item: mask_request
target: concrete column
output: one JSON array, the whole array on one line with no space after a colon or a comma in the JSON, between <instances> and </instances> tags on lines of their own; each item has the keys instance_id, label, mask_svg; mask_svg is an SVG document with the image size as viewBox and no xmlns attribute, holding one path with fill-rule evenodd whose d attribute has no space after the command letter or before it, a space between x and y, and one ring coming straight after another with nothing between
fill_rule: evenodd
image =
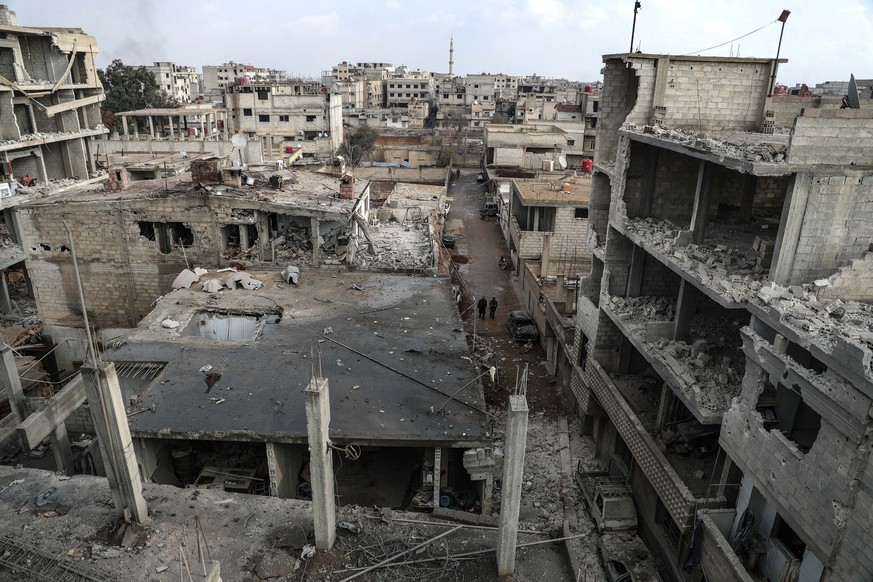
<instances>
[{"instance_id":1,"label":"concrete column","mask_svg":"<svg viewBox=\"0 0 873 582\"><path fill-rule=\"evenodd\" d=\"M49 179L45 162L41 152L37 155L38 167L42 181L43 185L44 184L48 183Z\"/></svg>"},{"instance_id":2,"label":"concrete column","mask_svg":"<svg viewBox=\"0 0 873 582\"><path fill-rule=\"evenodd\" d=\"M638 297L640 294L646 256L646 251L641 247L634 245L632 250L632 254L626 290L626 297Z\"/></svg>"},{"instance_id":3,"label":"concrete column","mask_svg":"<svg viewBox=\"0 0 873 582\"><path fill-rule=\"evenodd\" d=\"M692 238L692 242L696 244L701 244L705 236L705 228L707 221L711 196L711 190L713 173L714 169L712 164L706 161L701 160L699 166L698 176L691 222Z\"/></svg>"},{"instance_id":4,"label":"concrete column","mask_svg":"<svg viewBox=\"0 0 873 582\"><path fill-rule=\"evenodd\" d=\"M152 116L148 116L147 119L148 121L149 133L152 139L154 139L155 138L154 125L153 121Z\"/></svg>"},{"instance_id":5,"label":"concrete column","mask_svg":"<svg viewBox=\"0 0 873 582\"><path fill-rule=\"evenodd\" d=\"M789 182L781 216L777 239L774 247L773 258L770 273L770 280L781 285L790 285L795 255L800 242L800 235L804 220L811 183L811 173L799 173L792 177Z\"/></svg>"},{"instance_id":6,"label":"concrete column","mask_svg":"<svg viewBox=\"0 0 873 582\"><path fill-rule=\"evenodd\" d=\"M184 126L183 128L184 123L182 115L178 116L178 125L177 123L180 133L180 135L182 139L186 139L187 137L185 129Z\"/></svg>"},{"instance_id":7,"label":"concrete column","mask_svg":"<svg viewBox=\"0 0 873 582\"><path fill-rule=\"evenodd\" d=\"M680 284L679 297L678 295L675 318L674 340L681 341L687 341L690 329L690 324L694 314L697 296L697 289L690 283L683 279Z\"/></svg>"},{"instance_id":8,"label":"concrete column","mask_svg":"<svg viewBox=\"0 0 873 582\"><path fill-rule=\"evenodd\" d=\"M515 560L518 530L518 518L520 509L528 419L528 406L525 395L510 395L505 445L500 519L496 551L499 576L512 575L515 570Z\"/></svg>"},{"instance_id":9,"label":"concrete column","mask_svg":"<svg viewBox=\"0 0 873 582\"><path fill-rule=\"evenodd\" d=\"M334 474L332 460L332 453L328 447L330 415L329 398L329 384L326 378L313 377L305 391L305 400L310 458L310 470L313 502L312 502L316 543L316 548L320 550L330 550L335 542L336 534L336 515L334 481Z\"/></svg>"},{"instance_id":10,"label":"concrete column","mask_svg":"<svg viewBox=\"0 0 873 582\"><path fill-rule=\"evenodd\" d=\"M550 259L550 244L551 234L547 233L544 233L542 239L543 246L541 255L540 276L546 276L548 272Z\"/></svg>"},{"instance_id":11,"label":"concrete column","mask_svg":"<svg viewBox=\"0 0 873 582\"><path fill-rule=\"evenodd\" d=\"M311 216L311 236L313 249L312 252L313 267L318 267L320 264L320 247L319 243L320 235L320 220Z\"/></svg>"},{"instance_id":12,"label":"concrete column","mask_svg":"<svg viewBox=\"0 0 873 582\"><path fill-rule=\"evenodd\" d=\"M223 131L224 141L228 141L229 140L228 129L228 121L227 114L226 112L222 114L223 124Z\"/></svg>"},{"instance_id":13,"label":"concrete column","mask_svg":"<svg viewBox=\"0 0 873 582\"><path fill-rule=\"evenodd\" d=\"M660 431L666 421L666 416L671 408L672 400L672 392L667 382L663 383L657 416L655 425L658 431Z\"/></svg>"},{"instance_id":14,"label":"concrete column","mask_svg":"<svg viewBox=\"0 0 873 582\"><path fill-rule=\"evenodd\" d=\"M200 126L201 140L205 140L206 136L205 125L205 117L203 114L199 115Z\"/></svg>"},{"instance_id":15,"label":"concrete column","mask_svg":"<svg viewBox=\"0 0 873 582\"><path fill-rule=\"evenodd\" d=\"M57 471L61 472L66 475L71 476L74 471L74 465L71 447L66 428L63 419L59 422L50 436L51 445L56 464Z\"/></svg>"},{"instance_id":16,"label":"concrete column","mask_svg":"<svg viewBox=\"0 0 873 582\"><path fill-rule=\"evenodd\" d=\"M4 314L4 315L9 313L14 309L14 305L10 297L8 289L7 280L5 274L5 270L0 270L0 313Z\"/></svg>"},{"instance_id":17,"label":"concrete column","mask_svg":"<svg viewBox=\"0 0 873 582\"><path fill-rule=\"evenodd\" d=\"M441 477L442 463L442 449L439 447L435 447L434 450L433 479L433 505L434 509L438 509L440 505Z\"/></svg>"},{"instance_id":18,"label":"concrete column","mask_svg":"<svg viewBox=\"0 0 873 582\"><path fill-rule=\"evenodd\" d=\"M134 117L134 125L133 123L134 129L134 139L139 140L138 123L138 119Z\"/></svg>"},{"instance_id":19,"label":"concrete column","mask_svg":"<svg viewBox=\"0 0 873 582\"><path fill-rule=\"evenodd\" d=\"M172 119L172 116L166 116L168 117L169 129L169 135L171 140L175 140L176 139L174 127Z\"/></svg>"},{"instance_id":20,"label":"concrete column","mask_svg":"<svg viewBox=\"0 0 873 582\"><path fill-rule=\"evenodd\" d=\"M121 117L123 129L123 135L122 139L128 139L128 120L127 116L123 116Z\"/></svg>"},{"instance_id":21,"label":"concrete column","mask_svg":"<svg viewBox=\"0 0 873 582\"><path fill-rule=\"evenodd\" d=\"M645 163L643 178L642 180L640 198L638 210L638 216L643 218L650 216L654 193L655 180L658 157L660 149L653 146L646 146Z\"/></svg>"},{"instance_id":22,"label":"concrete column","mask_svg":"<svg viewBox=\"0 0 873 582\"><path fill-rule=\"evenodd\" d=\"M29 413L29 408L24 394L15 362L12 349L8 346L4 345L0 350L0 355L2 355L2 370L0 373L6 398L8 398L12 412L19 421L23 421ZM25 444L25 449L29 450Z\"/></svg>"},{"instance_id":23,"label":"concrete column","mask_svg":"<svg viewBox=\"0 0 873 582\"><path fill-rule=\"evenodd\" d=\"M101 369L83 365L81 372L89 406L116 510L121 517L143 523L148 519L147 506L142 494L142 484L127 419L123 396L115 369L114 364L110 363Z\"/></svg>"}]
</instances>

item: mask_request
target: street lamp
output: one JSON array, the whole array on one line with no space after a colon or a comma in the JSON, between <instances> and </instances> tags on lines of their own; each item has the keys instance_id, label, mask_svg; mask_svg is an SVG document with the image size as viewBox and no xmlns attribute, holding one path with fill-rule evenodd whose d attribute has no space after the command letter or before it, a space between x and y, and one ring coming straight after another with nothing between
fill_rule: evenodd
<instances>
[{"instance_id":1,"label":"street lamp","mask_svg":"<svg viewBox=\"0 0 873 582\"><path fill-rule=\"evenodd\" d=\"M785 24L790 14L790 10L783 10L777 20L782 23L776 57L773 67L773 71L770 84L770 88L768 92L768 97L773 95L773 91L775 84L776 77L778 66L778 61L781 50L781 46Z\"/></svg>"}]
</instances>

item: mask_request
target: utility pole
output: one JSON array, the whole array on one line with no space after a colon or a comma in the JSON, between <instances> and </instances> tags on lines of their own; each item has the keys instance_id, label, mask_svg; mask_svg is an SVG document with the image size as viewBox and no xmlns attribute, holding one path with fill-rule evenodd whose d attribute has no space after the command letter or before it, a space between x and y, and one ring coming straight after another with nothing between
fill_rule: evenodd
<instances>
[{"instance_id":1,"label":"utility pole","mask_svg":"<svg viewBox=\"0 0 873 582\"><path fill-rule=\"evenodd\" d=\"M777 20L782 23L776 57L772 67L773 71L771 77L770 88L768 92L768 97L773 95L778 67L778 61L781 50L781 46L785 24L790 13L790 10L783 10Z\"/></svg>"},{"instance_id":2,"label":"utility pole","mask_svg":"<svg viewBox=\"0 0 873 582\"><path fill-rule=\"evenodd\" d=\"M641 9L641 1L635 1L633 23L632 28L632 32L630 44L630 48L629 52L633 54L633 47L635 32L635 28L637 16L638 11Z\"/></svg>"}]
</instances>

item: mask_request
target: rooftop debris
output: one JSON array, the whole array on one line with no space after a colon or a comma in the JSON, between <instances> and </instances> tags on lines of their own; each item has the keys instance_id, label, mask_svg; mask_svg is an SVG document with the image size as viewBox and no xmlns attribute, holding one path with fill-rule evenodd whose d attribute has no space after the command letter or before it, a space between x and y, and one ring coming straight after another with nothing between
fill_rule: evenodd
<instances>
[{"instance_id":1,"label":"rooftop debris","mask_svg":"<svg viewBox=\"0 0 873 582\"><path fill-rule=\"evenodd\" d=\"M775 139L773 135L752 133L734 132L719 136L696 131L645 125L640 129L634 124L627 124L624 129L637 133L649 134L660 138L715 154L751 162L776 163L785 162L787 151L787 135L784 143L769 143Z\"/></svg>"}]
</instances>

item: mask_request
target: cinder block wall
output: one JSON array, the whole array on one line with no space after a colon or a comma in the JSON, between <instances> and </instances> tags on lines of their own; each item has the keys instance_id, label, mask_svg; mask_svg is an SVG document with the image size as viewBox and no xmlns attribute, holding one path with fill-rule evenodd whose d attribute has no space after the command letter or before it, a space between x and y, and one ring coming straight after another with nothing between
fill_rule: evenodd
<instances>
[{"instance_id":1,"label":"cinder block wall","mask_svg":"<svg viewBox=\"0 0 873 582\"><path fill-rule=\"evenodd\" d=\"M595 159L600 163L611 165L615 162L616 149L618 141L618 129L622 126L637 100L637 88L638 82L635 71L626 67L623 59L605 59L605 65L603 69L604 83L600 101L600 120L598 124L598 132L595 150Z\"/></svg>"},{"instance_id":2,"label":"cinder block wall","mask_svg":"<svg viewBox=\"0 0 873 582\"><path fill-rule=\"evenodd\" d=\"M803 223L790 277L792 283L807 282L832 275L841 267L848 265L854 259L862 258L873 242L873 172L857 172L850 175L818 175L809 181L808 199L803 217ZM867 285L867 282L859 280L858 285Z\"/></svg>"},{"instance_id":3,"label":"cinder block wall","mask_svg":"<svg viewBox=\"0 0 873 582\"><path fill-rule=\"evenodd\" d=\"M693 211L699 165L699 161L693 158L675 153L668 150L662 150L659 155L653 196L651 216L656 219L668 219L680 226L688 227L691 217Z\"/></svg>"},{"instance_id":4,"label":"cinder block wall","mask_svg":"<svg viewBox=\"0 0 873 582\"><path fill-rule=\"evenodd\" d=\"M828 580L843 582L873 579L873 544L871 544L871 515L873 515L873 491L869 488L873 481L873 459L868 452L866 462L860 477L853 506L845 522L845 530L841 537L841 541L833 558L832 569ZM869 452L872 443L868 441L865 448Z\"/></svg>"},{"instance_id":5,"label":"cinder block wall","mask_svg":"<svg viewBox=\"0 0 873 582\"><path fill-rule=\"evenodd\" d=\"M609 209L611 197L611 182L609 177L605 174L599 172L595 172L592 178L592 186L589 198L589 220L588 218L589 231L596 233L598 240L598 244L603 245L606 239L606 233L609 217Z\"/></svg>"},{"instance_id":6,"label":"cinder block wall","mask_svg":"<svg viewBox=\"0 0 873 582\"><path fill-rule=\"evenodd\" d=\"M670 297L675 300L678 296L681 279L678 275L659 261L650 255L646 254L640 296Z\"/></svg>"},{"instance_id":7,"label":"cinder block wall","mask_svg":"<svg viewBox=\"0 0 873 582\"><path fill-rule=\"evenodd\" d=\"M827 165L855 165L865 167L873 165L873 109L858 109L826 110L805 110L803 115L797 118L792 131L787 158L789 163Z\"/></svg>"}]
</instances>

